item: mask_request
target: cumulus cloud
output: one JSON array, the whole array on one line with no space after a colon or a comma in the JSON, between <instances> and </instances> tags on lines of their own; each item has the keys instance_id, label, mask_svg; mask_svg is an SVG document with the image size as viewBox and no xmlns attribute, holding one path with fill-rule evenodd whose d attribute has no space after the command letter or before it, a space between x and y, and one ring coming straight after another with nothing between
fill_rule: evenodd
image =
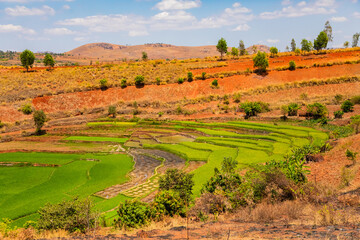
<instances>
[{"instance_id":1,"label":"cumulus cloud","mask_svg":"<svg viewBox=\"0 0 360 240\"><path fill-rule=\"evenodd\" d=\"M269 44L270 43L274 44L279 42L279 40L277 39L268 39L266 40Z\"/></svg>"},{"instance_id":2,"label":"cumulus cloud","mask_svg":"<svg viewBox=\"0 0 360 240\"><path fill-rule=\"evenodd\" d=\"M68 5L63 5L63 7L62 8L66 10L68 10L72 8Z\"/></svg>"},{"instance_id":3,"label":"cumulus cloud","mask_svg":"<svg viewBox=\"0 0 360 240\"><path fill-rule=\"evenodd\" d=\"M34 16L49 15L53 15L55 14L55 10L52 8L46 5L45 5L41 7L43 8L28 8L24 6L17 6L14 8L6 8L5 11L6 14L12 16Z\"/></svg>"},{"instance_id":4,"label":"cumulus cloud","mask_svg":"<svg viewBox=\"0 0 360 240\"><path fill-rule=\"evenodd\" d=\"M360 12L354 12L353 15L355 18L360 18Z\"/></svg>"},{"instance_id":5,"label":"cumulus cloud","mask_svg":"<svg viewBox=\"0 0 360 240\"><path fill-rule=\"evenodd\" d=\"M333 17L332 16L331 21L336 22L343 22L347 21L347 18L345 17Z\"/></svg>"},{"instance_id":6,"label":"cumulus cloud","mask_svg":"<svg viewBox=\"0 0 360 240\"><path fill-rule=\"evenodd\" d=\"M163 0L156 4L154 8L158 9L162 11L175 10L183 10L200 7L201 5L201 1L199 0L192 1L186 0Z\"/></svg>"},{"instance_id":7,"label":"cumulus cloud","mask_svg":"<svg viewBox=\"0 0 360 240\"><path fill-rule=\"evenodd\" d=\"M331 14L336 13L335 4L335 0L315 0L317 1L310 2L302 1L295 5L291 5L284 7L280 10L278 10L271 12L264 12L260 14L260 18L263 19L274 19L284 17L300 17L308 15Z\"/></svg>"},{"instance_id":8,"label":"cumulus cloud","mask_svg":"<svg viewBox=\"0 0 360 240\"><path fill-rule=\"evenodd\" d=\"M66 28L52 28L50 29L46 29L44 30L45 34L56 35L72 35L77 33L73 31Z\"/></svg>"},{"instance_id":9,"label":"cumulus cloud","mask_svg":"<svg viewBox=\"0 0 360 240\"><path fill-rule=\"evenodd\" d=\"M19 25L8 24L6 25L0 25L0 33L20 33L30 35L36 34L36 32L32 29L28 29L23 27Z\"/></svg>"},{"instance_id":10,"label":"cumulus cloud","mask_svg":"<svg viewBox=\"0 0 360 240\"><path fill-rule=\"evenodd\" d=\"M247 24L242 24L238 25L235 29L234 27L233 31L248 31L250 28L251 27Z\"/></svg>"}]
</instances>

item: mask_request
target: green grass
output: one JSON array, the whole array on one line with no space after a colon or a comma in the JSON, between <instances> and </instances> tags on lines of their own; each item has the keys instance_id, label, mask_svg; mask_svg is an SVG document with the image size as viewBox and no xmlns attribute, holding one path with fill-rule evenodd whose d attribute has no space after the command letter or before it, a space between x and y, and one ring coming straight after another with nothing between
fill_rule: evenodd
<instances>
[{"instance_id":1,"label":"green grass","mask_svg":"<svg viewBox=\"0 0 360 240\"><path fill-rule=\"evenodd\" d=\"M107 187L127 181L126 174L132 169L134 164L132 160L129 156L120 154L112 155L95 155L88 154L84 155L73 155L74 161L60 167L1 167L0 170L0 218L6 217L15 219L36 213L37 210L48 202L55 203L65 199L70 199L76 196L85 197L95 193ZM97 161L88 161L79 159L94 159ZM57 154L59 158L63 154Z\"/></svg>"},{"instance_id":2,"label":"green grass","mask_svg":"<svg viewBox=\"0 0 360 240\"><path fill-rule=\"evenodd\" d=\"M109 142L124 143L129 139L127 138L121 138L103 137L97 137L79 136L71 136L66 138L63 140L74 141L81 141L98 142Z\"/></svg>"},{"instance_id":3,"label":"green grass","mask_svg":"<svg viewBox=\"0 0 360 240\"><path fill-rule=\"evenodd\" d=\"M0 162L26 162L30 163L49 164L63 165L71 162L80 158L81 155L75 154L67 154L45 153L41 153L37 152L29 153L16 152L12 153L0 153Z\"/></svg>"},{"instance_id":4,"label":"green grass","mask_svg":"<svg viewBox=\"0 0 360 240\"><path fill-rule=\"evenodd\" d=\"M134 122L91 122L86 124L88 125L87 126L91 127L96 126L112 126L127 127L134 126L138 123Z\"/></svg>"}]
</instances>

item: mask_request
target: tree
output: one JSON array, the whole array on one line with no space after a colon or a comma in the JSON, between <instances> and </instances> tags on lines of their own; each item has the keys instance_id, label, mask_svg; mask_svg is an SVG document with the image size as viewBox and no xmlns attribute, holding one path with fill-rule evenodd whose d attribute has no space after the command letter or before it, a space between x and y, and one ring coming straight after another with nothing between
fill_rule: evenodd
<instances>
[{"instance_id":1,"label":"tree","mask_svg":"<svg viewBox=\"0 0 360 240\"><path fill-rule=\"evenodd\" d=\"M139 75L135 77L135 85L138 87L144 86L144 76L140 75Z\"/></svg>"},{"instance_id":2,"label":"tree","mask_svg":"<svg viewBox=\"0 0 360 240\"><path fill-rule=\"evenodd\" d=\"M324 28L324 32L325 32L328 38L328 41L331 42L333 41L332 30L332 28L329 22L330 21L326 21Z\"/></svg>"},{"instance_id":3,"label":"tree","mask_svg":"<svg viewBox=\"0 0 360 240\"><path fill-rule=\"evenodd\" d=\"M357 47L360 35L360 33L355 33L353 36L352 48L353 47Z\"/></svg>"},{"instance_id":4,"label":"tree","mask_svg":"<svg viewBox=\"0 0 360 240\"><path fill-rule=\"evenodd\" d=\"M44 58L43 62L45 66L47 66L51 68L52 67L54 67L55 63L54 59L53 59L52 55L51 55L47 53Z\"/></svg>"},{"instance_id":5,"label":"tree","mask_svg":"<svg viewBox=\"0 0 360 240\"><path fill-rule=\"evenodd\" d=\"M292 71L296 69L296 65L295 60L294 62L293 60L289 62L289 70Z\"/></svg>"},{"instance_id":6,"label":"tree","mask_svg":"<svg viewBox=\"0 0 360 240\"><path fill-rule=\"evenodd\" d=\"M226 53L227 53L227 43L225 39L223 38L221 38L218 42L217 46L216 46L218 53L219 51L221 55L221 59L223 59L223 54Z\"/></svg>"},{"instance_id":7,"label":"tree","mask_svg":"<svg viewBox=\"0 0 360 240\"><path fill-rule=\"evenodd\" d=\"M148 56L146 52L142 52L142 60L144 61L148 60Z\"/></svg>"},{"instance_id":8,"label":"tree","mask_svg":"<svg viewBox=\"0 0 360 240\"><path fill-rule=\"evenodd\" d=\"M232 47L231 54L234 58L235 57L239 55L239 52L238 48L234 47Z\"/></svg>"},{"instance_id":9,"label":"tree","mask_svg":"<svg viewBox=\"0 0 360 240\"><path fill-rule=\"evenodd\" d=\"M114 105L112 105L108 107L108 115L114 118L116 117L116 112L117 114L116 110L116 106Z\"/></svg>"},{"instance_id":10,"label":"tree","mask_svg":"<svg viewBox=\"0 0 360 240\"><path fill-rule=\"evenodd\" d=\"M306 40L308 39L303 39L301 42L301 50L303 51L307 51L307 52L311 51L310 41Z\"/></svg>"},{"instance_id":11,"label":"tree","mask_svg":"<svg viewBox=\"0 0 360 240\"><path fill-rule=\"evenodd\" d=\"M242 41L244 40L240 40L239 45L239 52L240 56L246 55L246 51L244 42Z\"/></svg>"},{"instance_id":12,"label":"tree","mask_svg":"<svg viewBox=\"0 0 360 240\"><path fill-rule=\"evenodd\" d=\"M33 62L34 64L35 56L30 50L27 49L25 50L20 54L20 58L22 66L28 71L29 68L32 68Z\"/></svg>"},{"instance_id":13,"label":"tree","mask_svg":"<svg viewBox=\"0 0 360 240\"><path fill-rule=\"evenodd\" d=\"M328 39L329 41L327 34L323 31L321 32L320 32L317 38L317 39L314 40L314 48L319 51L320 50L321 50L327 47Z\"/></svg>"},{"instance_id":14,"label":"tree","mask_svg":"<svg viewBox=\"0 0 360 240\"><path fill-rule=\"evenodd\" d=\"M285 51L288 52L289 52L289 46L286 46Z\"/></svg>"},{"instance_id":15,"label":"tree","mask_svg":"<svg viewBox=\"0 0 360 240\"><path fill-rule=\"evenodd\" d=\"M45 113L41 110L36 110L33 115L33 119L35 123L36 128L36 132L38 135L41 131L41 129L46 121L46 117Z\"/></svg>"},{"instance_id":16,"label":"tree","mask_svg":"<svg viewBox=\"0 0 360 240\"><path fill-rule=\"evenodd\" d=\"M275 47L271 47L270 49L271 57L275 57L278 53L278 49Z\"/></svg>"},{"instance_id":17,"label":"tree","mask_svg":"<svg viewBox=\"0 0 360 240\"><path fill-rule=\"evenodd\" d=\"M296 48L296 43L294 39L292 39L291 42L291 51L294 52L295 52Z\"/></svg>"},{"instance_id":18,"label":"tree","mask_svg":"<svg viewBox=\"0 0 360 240\"><path fill-rule=\"evenodd\" d=\"M254 67L259 68L257 69L261 72L266 72L266 68L270 65L269 64L266 53L265 52L261 52L259 51L255 57L253 59Z\"/></svg>"},{"instance_id":19,"label":"tree","mask_svg":"<svg viewBox=\"0 0 360 240\"><path fill-rule=\"evenodd\" d=\"M343 45L345 47L343 48L348 48L349 46L349 41L345 41Z\"/></svg>"},{"instance_id":20,"label":"tree","mask_svg":"<svg viewBox=\"0 0 360 240\"><path fill-rule=\"evenodd\" d=\"M165 174L165 175L160 177L159 182L159 190L161 191L168 190L166 191L171 190L178 193L182 199L188 203L191 199L192 191L194 184L193 178L193 174L188 174L184 172L177 169L168 169Z\"/></svg>"}]
</instances>

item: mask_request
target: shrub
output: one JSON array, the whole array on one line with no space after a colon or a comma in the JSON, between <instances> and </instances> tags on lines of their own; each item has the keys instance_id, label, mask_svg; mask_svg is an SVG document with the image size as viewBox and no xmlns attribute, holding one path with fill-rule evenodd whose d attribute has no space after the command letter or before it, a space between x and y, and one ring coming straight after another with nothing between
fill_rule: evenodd
<instances>
[{"instance_id":1,"label":"shrub","mask_svg":"<svg viewBox=\"0 0 360 240\"><path fill-rule=\"evenodd\" d=\"M21 110L24 114L29 115L33 112L31 104L26 104L22 106L21 109Z\"/></svg>"},{"instance_id":2,"label":"shrub","mask_svg":"<svg viewBox=\"0 0 360 240\"><path fill-rule=\"evenodd\" d=\"M122 79L121 82L121 88L126 88L127 86L127 80L126 79Z\"/></svg>"},{"instance_id":3,"label":"shrub","mask_svg":"<svg viewBox=\"0 0 360 240\"><path fill-rule=\"evenodd\" d=\"M354 110L354 105L350 100L346 100L346 102L345 100L341 106L341 108L344 113L351 112Z\"/></svg>"},{"instance_id":4,"label":"shrub","mask_svg":"<svg viewBox=\"0 0 360 240\"><path fill-rule=\"evenodd\" d=\"M108 83L107 79L102 79L99 81L100 85L100 89L102 90L106 90L108 87Z\"/></svg>"},{"instance_id":5,"label":"shrub","mask_svg":"<svg viewBox=\"0 0 360 240\"><path fill-rule=\"evenodd\" d=\"M217 81L216 79L212 81L211 86L213 88L217 88L218 86L218 79Z\"/></svg>"},{"instance_id":6,"label":"shrub","mask_svg":"<svg viewBox=\"0 0 360 240\"><path fill-rule=\"evenodd\" d=\"M300 106L296 103L290 103L288 106L288 116L297 116L298 111L300 108Z\"/></svg>"},{"instance_id":7,"label":"shrub","mask_svg":"<svg viewBox=\"0 0 360 240\"><path fill-rule=\"evenodd\" d=\"M341 119L343 116L344 112L340 110L339 111L335 111L334 114L335 119Z\"/></svg>"},{"instance_id":8,"label":"shrub","mask_svg":"<svg viewBox=\"0 0 360 240\"><path fill-rule=\"evenodd\" d=\"M334 96L335 102L335 103L339 104L343 99L343 95L339 94L337 94Z\"/></svg>"},{"instance_id":9,"label":"shrub","mask_svg":"<svg viewBox=\"0 0 360 240\"><path fill-rule=\"evenodd\" d=\"M295 61L290 61L289 64L289 70L293 71L294 69L295 71L296 67Z\"/></svg>"},{"instance_id":10,"label":"shrub","mask_svg":"<svg viewBox=\"0 0 360 240\"><path fill-rule=\"evenodd\" d=\"M318 119L325 118L328 113L328 111L325 105L321 104L316 102L317 103L309 104L307 106L307 117L313 118L314 119Z\"/></svg>"},{"instance_id":11,"label":"shrub","mask_svg":"<svg viewBox=\"0 0 360 240\"><path fill-rule=\"evenodd\" d=\"M116 106L112 105L113 106L109 106L108 111L108 115L113 117L114 119L116 116Z\"/></svg>"},{"instance_id":12,"label":"shrub","mask_svg":"<svg viewBox=\"0 0 360 240\"><path fill-rule=\"evenodd\" d=\"M267 57L265 52L261 52L259 51L255 57L253 59L254 67L256 67L260 73L266 72L266 69L269 65Z\"/></svg>"},{"instance_id":13,"label":"shrub","mask_svg":"<svg viewBox=\"0 0 360 240\"><path fill-rule=\"evenodd\" d=\"M120 203L120 205L117 211L117 219L115 219L115 225L118 227L127 229L130 228L138 228L142 226L146 225L150 222L152 217L152 213L151 209L148 205L148 204L135 200L127 200L123 203Z\"/></svg>"},{"instance_id":14,"label":"shrub","mask_svg":"<svg viewBox=\"0 0 360 240\"><path fill-rule=\"evenodd\" d=\"M156 84L159 85L161 84L161 82L160 78L157 77L156 80Z\"/></svg>"},{"instance_id":15,"label":"shrub","mask_svg":"<svg viewBox=\"0 0 360 240\"><path fill-rule=\"evenodd\" d=\"M64 229L67 231L72 232L79 231L83 233L89 228L94 227L97 219L97 215L93 213L91 208L93 203L88 199L80 200L76 198L71 200L62 202L57 204L47 204L42 208L38 212L40 216L38 222L38 228L42 230L49 230Z\"/></svg>"},{"instance_id":16,"label":"shrub","mask_svg":"<svg viewBox=\"0 0 360 240\"><path fill-rule=\"evenodd\" d=\"M166 190L160 192L156 195L154 200L152 204L154 213L156 215L155 219L160 219L164 216L170 216L172 217L176 215L183 216L185 216L186 208L185 201L181 198L179 193L172 190Z\"/></svg>"},{"instance_id":17,"label":"shrub","mask_svg":"<svg viewBox=\"0 0 360 240\"><path fill-rule=\"evenodd\" d=\"M192 82L193 80L193 73L192 72L188 72L187 74L187 78L188 82Z\"/></svg>"},{"instance_id":18,"label":"shrub","mask_svg":"<svg viewBox=\"0 0 360 240\"><path fill-rule=\"evenodd\" d=\"M166 190L171 190L177 192L181 198L182 199L188 203L191 199L192 191L194 184L193 178L193 174L188 174L184 172L177 169L168 169L165 174L159 178L159 190L163 191Z\"/></svg>"},{"instance_id":19,"label":"shrub","mask_svg":"<svg viewBox=\"0 0 360 240\"><path fill-rule=\"evenodd\" d=\"M245 118L250 118L248 117L256 116L257 114L262 112L262 107L260 103L258 102L245 102L240 105L240 109L242 109L245 113L246 114Z\"/></svg>"},{"instance_id":20,"label":"shrub","mask_svg":"<svg viewBox=\"0 0 360 240\"><path fill-rule=\"evenodd\" d=\"M241 100L241 94L239 93L237 93L232 96L233 100L235 103L239 103Z\"/></svg>"},{"instance_id":21,"label":"shrub","mask_svg":"<svg viewBox=\"0 0 360 240\"><path fill-rule=\"evenodd\" d=\"M205 80L206 78L206 72L202 72L202 77L201 75L202 80Z\"/></svg>"},{"instance_id":22,"label":"shrub","mask_svg":"<svg viewBox=\"0 0 360 240\"><path fill-rule=\"evenodd\" d=\"M46 117L45 113L41 110L36 110L38 111L35 111L33 115L33 119L35 123L36 128L36 132L38 135L41 131L41 129L46 121Z\"/></svg>"},{"instance_id":23,"label":"shrub","mask_svg":"<svg viewBox=\"0 0 360 240\"><path fill-rule=\"evenodd\" d=\"M184 78L179 78L177 82L180 84L184 83Z\"/></svg>"},{"instance_id":24,"label":"shrub","mask_svg":"<svg viewBox=\"0 0 360 240\"><path fill-rule=\"evenodd\" d=\"M139 75L135 77L135 84L137 87L141 87L144 86L144 80L145 82L144 76L140 75Z\"/></svg>"}]
</instances>

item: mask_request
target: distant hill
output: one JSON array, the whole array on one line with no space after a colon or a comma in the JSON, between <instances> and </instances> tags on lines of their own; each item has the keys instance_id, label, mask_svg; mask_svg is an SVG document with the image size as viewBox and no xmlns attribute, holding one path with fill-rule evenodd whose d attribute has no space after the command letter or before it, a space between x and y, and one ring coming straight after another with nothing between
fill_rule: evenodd
<instances>
[{"instance_id":1,"label":"distant hill","mask_svg":"<svg viewBox=\"0 0 360 240\"><path fill-rule=\"evenodd\" d=\"M215 56L219 55L215 45L190 47L186 46L175 46L173 45L160 43L130 46L120 45L105 43L90 43L92 44L87 44L74 49L65 53L80 58L84 58L104 60L120 60L125 58L128 59L140 59L142 56L142 52L146 52L149 59L178 59L199 58L203 58L209 56ZM269 52L269 47L262 45L256 45L258 50ZM252 47L250 47L246 50L251 54L253 51Z\"/></svg>"}]
</instances>

